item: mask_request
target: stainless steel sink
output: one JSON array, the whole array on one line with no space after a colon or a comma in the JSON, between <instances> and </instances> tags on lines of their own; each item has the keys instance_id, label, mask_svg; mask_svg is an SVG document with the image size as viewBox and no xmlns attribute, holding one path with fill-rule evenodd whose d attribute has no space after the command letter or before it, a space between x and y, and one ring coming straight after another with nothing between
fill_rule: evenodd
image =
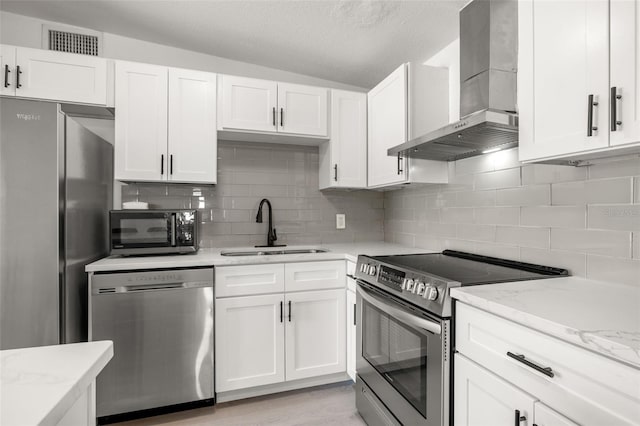
<instances>
[{"instance_id":1,"label":"stainless steel sink","mask_svg":"<svg viewBox=\"0 0 640 426\"><path fill-rule=\"evenodd\" d=\"M254 256L273 255L296 254L303 254L324 253L329 251L325 249L287 249L285 250L267 250L245 251L229 251L220 253L223 256Z\"/></svg>"}]
</instances>

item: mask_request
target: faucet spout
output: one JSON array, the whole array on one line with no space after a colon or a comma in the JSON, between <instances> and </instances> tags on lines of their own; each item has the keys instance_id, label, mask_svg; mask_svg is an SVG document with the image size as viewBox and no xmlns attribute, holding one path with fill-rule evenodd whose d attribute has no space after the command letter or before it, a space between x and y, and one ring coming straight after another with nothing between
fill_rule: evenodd
<instances>
[{"instance_id":1,"label":"faucet spout","mask_svg":"<svg viewBox=\"0 0 640 426\"><path fill-rule=\"evenodd\" d=\"M267 239L267 243L266 247L275 247L276 245L274 243L277 239L276 229L273 228L273 218L271 202L266 198L261 200L257 213L256 218L256 223L262 223L262 209L265 202L268 208L269 217ZM255 246L258 247L264 247L266 246Z\"/></svg>"}]
</instances>

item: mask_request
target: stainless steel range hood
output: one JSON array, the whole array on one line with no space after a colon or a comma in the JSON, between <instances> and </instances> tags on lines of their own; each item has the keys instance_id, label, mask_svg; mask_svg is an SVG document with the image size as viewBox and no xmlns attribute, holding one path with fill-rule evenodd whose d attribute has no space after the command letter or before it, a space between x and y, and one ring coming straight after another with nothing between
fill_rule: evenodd
<instances>
[{"instance_id":1,"label":"stainless steel range hood","mask_svg":"<svg viewBox=\"0 0 640 426\"><path fill-rule=\"evenodd\" d=\"M491 151L518 146L518 118L516 112L517 32L517 0L474 0L466 5L460 12L460 76L461 86L460 115L463 119L389 149L387 155L398 155L431 160L451 161L474 156ZM414 97L421 94L411 93Z\"/></svg>"}]
</instances>

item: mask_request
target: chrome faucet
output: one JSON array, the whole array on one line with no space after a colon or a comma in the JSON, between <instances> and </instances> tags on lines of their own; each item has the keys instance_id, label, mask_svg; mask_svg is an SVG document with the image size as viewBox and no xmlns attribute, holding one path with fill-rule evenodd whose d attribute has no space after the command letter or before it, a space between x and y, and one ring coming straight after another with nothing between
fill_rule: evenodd
<instances>
[{"instance_id":1,"label":"chrome faucet","mask_svg":"<svg viewBox=\"0 0 640 426\"><path fill-rule=\"evenodd\" d=\"M262 208L264 203L266 202L268 207L269 217L267 239L267 246L255 246L258 247L281 247L286 245L274 245L274 243L277 239L276 231L273 227L272 219L273 219L272 207L270 201L266 198L261 200L256 217L256 223L262 223Z\"/></svg>"}]
</instances>

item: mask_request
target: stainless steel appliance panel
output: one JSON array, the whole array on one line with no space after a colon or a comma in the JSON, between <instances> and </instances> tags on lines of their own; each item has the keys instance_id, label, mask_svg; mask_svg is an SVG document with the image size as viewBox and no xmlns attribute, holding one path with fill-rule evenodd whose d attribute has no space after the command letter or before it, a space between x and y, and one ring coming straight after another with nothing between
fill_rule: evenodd
<instances>
[{"instance_id":1,"label":"stainless steel appliance panel","mask_svg":"<svg viewBox=\"0 0 640 426\"><path fill-rule=\"evenodd\" d=\"M363 280L358 280L357 297L357 380L363 380L373 393L402 424L433 426L447 425L449 420L449 375L450 371L449 320L435 318L412 308L368 285Z\"/></svg>"},{"instance_id":2,"label":"stainless steel appliance panel","mask_svg":"<svg viewBox=\"0 0 640 426\"><path fill-rule=\"evenodd\" d=\"M365 421L368 426L402 426L372 391L360 378L357 378L355 386L356 396L356 404L359 414Z\"/></svg>"},{"instance_id":3,"label":"stainless steel appliance panel","mask_svg":"<svg viewBox=\"0 0 640 426\"><path fill-rule=\"evenodd\" d=\"M213 326L214 316L213 269L198 269L194 270L171 270L93 275L91 282L91 313L90 340L112 340L114 344L114 357L97 379L97 416L100 417L213 398L214 394L214 381Z\"/></svg>"},{"instance_id":4,"label":"stainless steel appliance panel","mask_svg":"<svg viewBox=\"0 0 640 426\"><path fill-rule=\"evenodd\" d=\"M105 256L109 249L108 240L108 218L106 213L111 209L113 177L113 146L85 128L67 115L65 129L66 136L64 196L65 200L64 219L64 283L61 300L63 312L61 330L61 341L65 343L87 341L87 322L88 279L85 270L85 265Z\"/></svg>"},{"instance_id":5,"label":"stainless steel appliance panel","mask_svg":"<svg viewBox=\"0 0 640 426\"><path fill-rule=\"evenodd\" d=\"M59 181L58 158L58 126L62 116L58 114L58 104L0 98L0 349L8 349L55 344L59 343L59 239L59 208L58 189Z\"/></svg>"}]
</instances>

